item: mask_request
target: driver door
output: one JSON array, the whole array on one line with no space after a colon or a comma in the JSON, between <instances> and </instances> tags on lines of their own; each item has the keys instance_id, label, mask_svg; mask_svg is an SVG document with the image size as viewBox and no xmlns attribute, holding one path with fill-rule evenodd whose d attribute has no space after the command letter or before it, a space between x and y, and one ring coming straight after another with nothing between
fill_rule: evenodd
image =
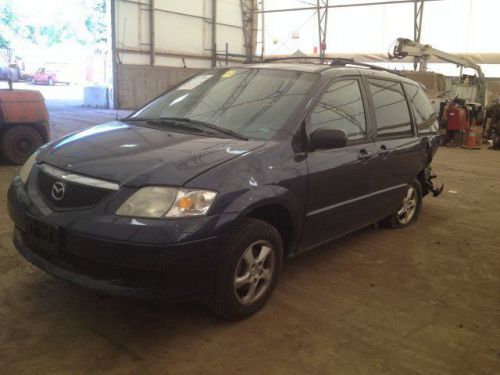
<instances>
[{"instance_id":1,"label":"driver door","mask_svg":"<svg viewBox=\"0 0 500 375\"><path fill-rule=\"evenodd\" d=\"M345 147L333 149L315 150L308 153L307 162L309 171L306 209L300 249L304 250L368 224L375 215L372 209L373 198L370 196L375 163L376 148L372 139L369 123L370 116L366 104L366 97L359 77L344 77L334 81L328 86L311 114L308 124L308 134L319 128L340 129L347 133L348 142Z\"/></svg>"}]
</instances>

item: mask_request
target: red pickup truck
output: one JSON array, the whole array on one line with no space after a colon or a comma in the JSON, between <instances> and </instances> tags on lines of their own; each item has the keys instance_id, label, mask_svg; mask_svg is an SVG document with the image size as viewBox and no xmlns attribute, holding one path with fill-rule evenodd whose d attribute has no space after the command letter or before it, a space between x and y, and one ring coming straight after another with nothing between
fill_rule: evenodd
<instances>
[{"instance_id":1,"label":"red pickup truck","mask_svg":"<svg viewBox=\"0 0 500 375\"><path fill-rule=\"evenodd\" d=\"M61 75L60 73L55 71L44 68L39 68L36 73L32 76L31 81L32 84L36 84L40 82L45 83L51 86L57 83L62 83L69 84L69 82L64 80L62 80Z\"/></svg>"}]
</instances>

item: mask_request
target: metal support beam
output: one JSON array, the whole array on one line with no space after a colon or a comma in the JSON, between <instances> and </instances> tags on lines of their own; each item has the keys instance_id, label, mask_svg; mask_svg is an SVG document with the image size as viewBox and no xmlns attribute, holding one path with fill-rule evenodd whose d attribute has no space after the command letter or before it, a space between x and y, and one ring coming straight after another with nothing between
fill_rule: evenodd
<instances>
[{"instance_id":1,"label":"metal support beam","mask_svg":"<svg viewBox=\"0 0 500 375\"><path fill-rule=\"evenodd\" d=\"M242 26L244 38L244 43L246 58L246 62L252 62L254 54L255 46L255 37L254 16L255 12L256 14L255 0L240 0L241 9L242 15Z\"/></svg>"},{"instance_id":2,"label":"metal support beam","mask_svg":"<svg viewBox=\"0 0 500 375\"><path fill-rule=\"evenodd\" d=\"M264 59L265 43L265 14L263 11L261 14L261 58ZM264 10L265 3L263 2L266 0L261 0L261 9Z\"/></svg>"},{"instance_id":3,"label":"metal support beam","mask_svg":"<svg viewBox=\"0 0 500 375\"><path fill-rule=\"evenodd\" d=\"M113 108L120 108L119 91L120 91L118 86L119 82L119 63L117 45L116 20L116 5L115 0L110 0L111 29L111 38L112 60L112 65L113 87Z\"/></svg>"},{"instance_id":4,"label":"metal support beam","mask_svg":"<svg viewBox=\"0 0 500 375\"><path fill-rule=\"evenodd\" d=\"M320 58L322 59L325 57L326 43L327 28L328 12L328 0L317 0L317 13L318 21L319 43L319 48Z\"/></svg>"},{"instance_id":5,"label":"metal support beam","mask_svg":"<svg viewBox=\"0 0 500 375\"><path fill-rule=\"evenodd\" d=\"M211 30L212 52L211 66L214 67L216 66L217 58L217 46L216 42L217 42L216 36L217 16L217 0L212 0L212 26Z\"/></svg>"},{"instance_id":6,"label":"metal support beam","mask_svg":"<svg viewBox=\"0 0 500 375\"><path fill-rule=\"evenodd\" d=\"M418 0L396 0L394 1L381 1L362 3L345 4L333 5L328 5L327 8L344 8L351 7L372 6L381 5L402 4L406 3L411 4ZM312 6L310 7L302 7L282 9L274 9L266 10L260 9L262 10L256 9L255 12L258 13L271 13L288 12L310 10L317 10L317 6ZM444 1L442 0L421 0L426 2L437 1Z\"/></svg>"},{"instance_id":7,"label":"metal support beam","mask_svg":"<svg viewBox=\"0 0 500 375\"><path fill-rule=\"evenodd\" d=\"M150 39L150 65L153 66L155 65L155 13L154 0L149 0L149 7L150 15L149 13Z\"/></svg>"},{"instance_id":8,"label":"metal support beam","mask_svg":"<svg viewBox=\"0 0 500 375\"><path fill-rule=\"evenodd\" d=\"M425 1L423 0L416 0L414 4L414 40L415 42L420 43L421 36L422 24L424 5Z\"/></svg>"},{"instance_id":9,"label":"metal support beam","mask_svg":"<svg viewBox=\"0 0 500 375\"><path fill-rule=\"evenodd\" d=\"M422 24L424 5L425 1L423 0L415 0L414 7L414 42L419 43L420 43L421 36ZM418 65L419 60L416 56L414 59L414 69L416 72Z\"/></svg>"}]
</instances>

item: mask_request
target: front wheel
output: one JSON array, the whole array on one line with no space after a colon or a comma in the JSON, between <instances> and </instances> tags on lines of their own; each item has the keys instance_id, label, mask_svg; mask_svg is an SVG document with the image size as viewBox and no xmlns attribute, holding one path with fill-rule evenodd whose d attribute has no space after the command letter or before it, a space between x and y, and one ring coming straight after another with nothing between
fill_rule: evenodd
<instances>
[{"instance_id":1,"label":"front wheel","mask_svg":"<svg viewBox=\"0 0 500 375\"><path fill-rule=\"evenodd\" d=\"M215 313L229 320L238 320L246 318L252 315L262 308L269 298L273 291L277 282L282 263L283 249L281 238L277 230L272 226L264 221L253 219L245 219L239 227L232 234L227 242L229 244L223 257L218 271L214 295L212 296L209 306Z\"/></svg>"},{"instance_id":2,"label":"front wheel","mask_svg":"<svg viewBox=\"0 0 500 375\"><path fill-rule=\"evenodd\" d=\"M409 184L403 197L400 207L397 212L386 218L380 223L383 225L392 228L399 228L408 226L414 223L417 219L420 213L422 202L422 189L420 183L416 180Z\"/></svg>"}]
</instances>

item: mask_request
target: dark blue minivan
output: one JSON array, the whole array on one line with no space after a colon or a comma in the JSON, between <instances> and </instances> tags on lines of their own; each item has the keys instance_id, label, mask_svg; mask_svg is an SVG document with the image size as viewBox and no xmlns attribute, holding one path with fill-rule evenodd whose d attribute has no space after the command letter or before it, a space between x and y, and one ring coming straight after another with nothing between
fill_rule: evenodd
<instances>
[{"instance_id":1,"label":"dark blue minivan","mask_svg":"<svg viewBox=\"0 0 500 375\"><path fill-rule=\"evenodd\" d=\"M256 312L265 304L275 287L283 260L372 223L379 222L391 227L404 227L415 222L421 209L422 197L429 192L439 195L440 189L433 186L430 165L439 141L435 115L422 87L417 83L393 73L351 62L343 64L266 63L212 69L201 73L171 89L126 118L90 128L44 145L28 160L12 183L8 195L8 210L15 224L14 243L22 255L35 265L51 274L78 284L115 294L140 297L183 298L203 300L217 313L229 319L242 319Z\"/></svg>"}]
</instances>

